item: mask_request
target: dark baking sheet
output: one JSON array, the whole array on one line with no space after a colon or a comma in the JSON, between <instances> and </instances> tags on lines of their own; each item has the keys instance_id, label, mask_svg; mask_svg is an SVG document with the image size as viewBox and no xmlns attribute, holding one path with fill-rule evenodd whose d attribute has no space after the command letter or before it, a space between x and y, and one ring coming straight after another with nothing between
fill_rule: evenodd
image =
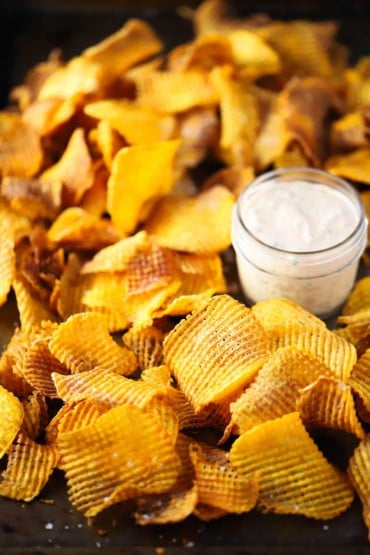
<instances>
[{"instance_id":1,"label":"dark baking sheet","mask_svg":"<svg viewBox=\"0 0 370 555\"><path fill-rule=\"evenodd\" d=\"M241 516L231 516L209 523L204 523L192 517L177 525L137 527L121 508L100 516L94 527L88 526L84 517L72 508L67 498L65 482L61 472L56 472L38 499L28 505L0 498L0 553L6 555L62 553L77 555L104 553L108 555L129 554L137 555L158 554L181 554L189 552L204 555L235 554L254 555L296 555L303 552L309 555L363 555L370 553L370 548L358 498L345 514L331 521L317 521L298 516L262 515L255 511ZM132 2L97 1L91 2L76 1L20 2L7 0L2 6L0 18L0 105L5 105L10 87L20 82L29 67L46 58L51 48L61 48L66 59L116 30L131 16L142 17L150 22L165 41L169 48L192 37L191 25L176 14L174 6L180 2L167 3L135 2L136 9L132 9ZM286 18L303 17L318 19L338 19L341 23L339 38L351 48L353 61L363 54L370 54L370 4L366 1L341 2L328 0L324 2L282 2L272 1L248 2L248 9L241 4L233 3L241 14L266 11L274 17ZM317 438L324 451L344 469L355 442L349 436L328 434ZM0 342L6 343L17 316L15 306L11 303L0 310ZM242 299L236 280L232 252L226 257L225 268L234 295Z\"/></svg>"}]
</instances>

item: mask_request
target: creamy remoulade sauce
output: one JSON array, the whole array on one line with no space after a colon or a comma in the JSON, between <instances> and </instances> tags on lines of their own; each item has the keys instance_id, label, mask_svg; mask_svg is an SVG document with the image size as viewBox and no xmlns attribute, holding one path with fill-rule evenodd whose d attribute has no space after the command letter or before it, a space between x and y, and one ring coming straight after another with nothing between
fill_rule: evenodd
<instances>
[{"instance_id":1,"label":"creamy remoulade sauce","mask_svg":"<svg viewBox=\"0 0 370 555\"><path fill-rule=\"evenodd\" d=\"M252 198L241 214L247 228L260 241L275 248L297 252L307 252L325 249L341 242L353 232L359 220L358 212L351 201L343 194L324 185L301 182L289 182L280 186L273 181Z\"/></svg>"},{"instance_id":2,"label":"creamy remoulade sauce","mask_svg":"<svg viewBox=\"0 0 370 555\"><path fill-rule=\"evenodd\" d=\"M258 178L242 192L235 207L232 222L232 242L235 250L240 282L246 296L252 303L274 297L286 297L295 301L308 310L323 317L328 316L337 310L344 301L352 288L356 277L360 258L366 245L367 237L367 223L360 197L355 189L341 179L320 170L306 168L280 170L268 173Z\"/></svg>"}]
</instances>

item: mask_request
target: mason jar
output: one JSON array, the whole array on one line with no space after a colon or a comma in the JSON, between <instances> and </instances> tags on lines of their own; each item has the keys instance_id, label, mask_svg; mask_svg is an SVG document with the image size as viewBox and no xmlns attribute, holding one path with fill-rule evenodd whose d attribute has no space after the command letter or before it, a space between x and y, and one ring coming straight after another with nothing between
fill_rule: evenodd
<instances>
[{"instance_id":1,"label":"mason jar","mask_svg":"<svg viewBox=\"0 0 370 555\"><path fill-rule=\"evenodd\" d=\"M356 189L344 180L321 170L309 168L286 168L262 174L243 190L234 208L231 234L241 286L248 300L252 303L274 297L284 297L289 298L316 315L325 318L336 312L346 299L355 282L360 259L367 242L367 220L361 198Z\"/></svg>"}]
</instances>

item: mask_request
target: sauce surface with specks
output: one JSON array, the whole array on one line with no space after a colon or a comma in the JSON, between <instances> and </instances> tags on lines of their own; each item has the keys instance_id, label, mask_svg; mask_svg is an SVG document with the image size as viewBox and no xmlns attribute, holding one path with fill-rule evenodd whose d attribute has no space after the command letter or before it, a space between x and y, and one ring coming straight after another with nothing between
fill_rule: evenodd
<instances>
[{"instance_id":1,"label":"sauce surface with specks","mask_svg":"<svg viewBox=\"0 0 370 555\"><path fill-rule=\"evenodd\" d=\"M276 181L265 185L259 192L254 194L244 206L242 216L248 230L260 241L272 247L292 252L309 252L326 249L343 241L353 232L359 220L358 211L349 198L344 194L324 185L295 181L284 183Z\"/></svg>"}]
</instances>

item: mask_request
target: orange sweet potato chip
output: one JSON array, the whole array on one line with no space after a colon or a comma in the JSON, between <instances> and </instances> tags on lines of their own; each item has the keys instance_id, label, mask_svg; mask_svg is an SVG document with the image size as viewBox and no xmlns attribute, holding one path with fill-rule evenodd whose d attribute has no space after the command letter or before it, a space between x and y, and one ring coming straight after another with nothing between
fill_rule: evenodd
<instances>
[{"instance_id":1,"label":"orange sweet potato chip","mask_svg":"<svg viewBox=\"0 0 370 555\"><path fill-rule=\"evenodd\" d=\"M174 184L174 158L180 143L176 139L171 141L160 141L147 145L136 145L121 149L114 158L111 175L108 181L108 187L107 208L117 229L123 233L130 233L134 231L139 223L145 219L156 200L170 191Z\"/></svg>"},{"instance_id":2,"label":"orange sweet potato chip","mask_svg":"<svg viewBox=\"0 0 370 555\"><path fill-rule=\"evenodd\" d=\"M221 186L214 187L193 197L177 196L168 196L159 201L145 225L147 233L153 236L156 242L160 245L176 250L200 254L208 254L222 251L231 245L230 230L231 215L235 200L234 196L225 188Z\"/></svg>"},{"instance_id":3,"label":"orange sweet potato chip","mask_svg":"<svg viewBox=\"0 0 370 555\"><path fill-rule=\"evenodd\" d=\"M257 321L250 310L227 295L218 295L209 300L202 310L195 311L177 325L167 336L164 342L164 359L177 381L197 412L210 403L225 400L249 382L265 362L269 354L268 339L262 327Z\"/></svg>"},{"instance_id":4,"label":"orange sweet potato chip","mask_svg":"<svg viewBox=\"0 0 370 555\"><path fill-rule=\"evenodd\" d=\"M230 452L230 461L242 475L254 477L257 472L259 480L259 497L257 506L260 510L286 514L299 514L318 519L330 519L345 511L353 501L353 491L346 476L330 464L319 450L305 429L296 411L278 418L266 422L243 434L234 443Z\"/></svg>"},{"instance_id":5,"label":"orange sweet potato chip","mask_svg":"<svg viewBox=\"0 0 370 555\"><path fill-rule=\"evenodd\" d=\"M59 443L62 456L62 465L67 477L70 501L87 516L94 516L112 504L144 494L160 493L169 489L175 481L180 470L179 459L169 437L163 433L160 421L154 413L144 412L137 407L125 405L107 411L89 427L61 434L59 438ZM92 446L99 444L99 451Z\"/></svg>"}]
</instances>

